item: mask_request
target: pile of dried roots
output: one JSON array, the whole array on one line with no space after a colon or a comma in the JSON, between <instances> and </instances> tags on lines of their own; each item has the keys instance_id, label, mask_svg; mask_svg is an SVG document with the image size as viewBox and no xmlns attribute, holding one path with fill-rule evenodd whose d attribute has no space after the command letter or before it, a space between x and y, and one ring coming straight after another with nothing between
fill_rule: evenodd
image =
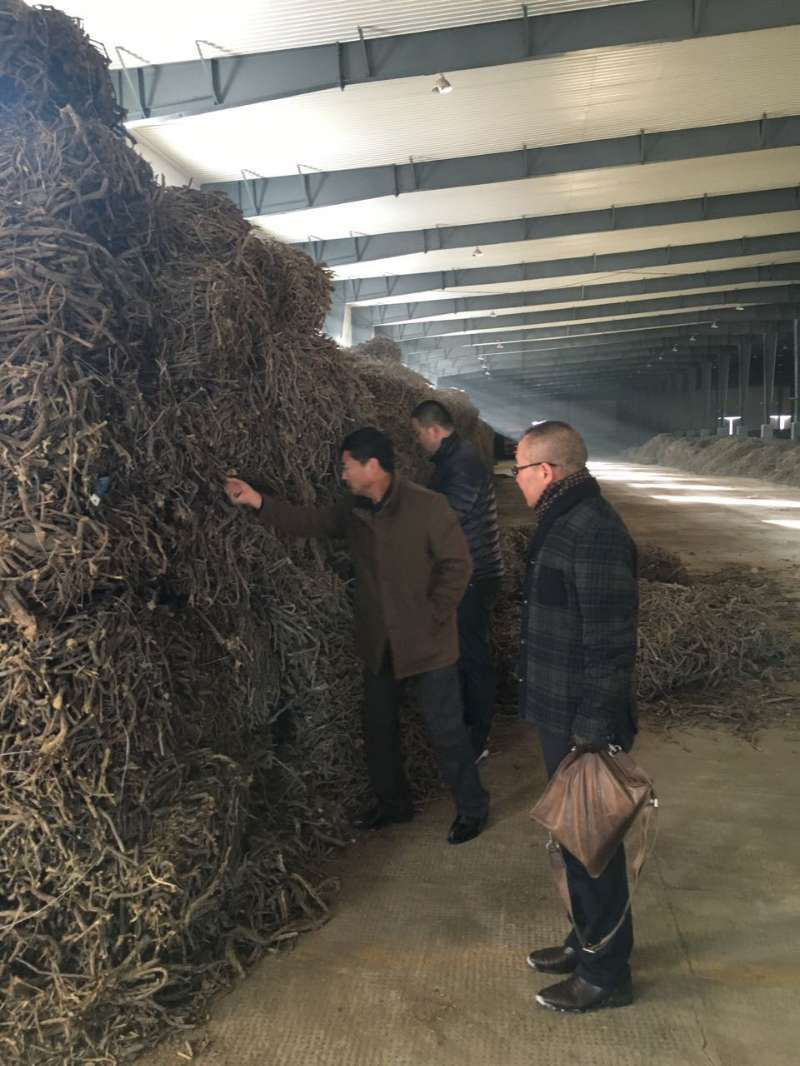
<instances>
[{"instance_id":1,"label":"pile of dried roots","mask_svg":"<svg viewBox=\"0 0 800 1066\"><path fill-rule=\"evenodd\" d=\"M700 438L687 438L664 433L655 436L639 447L628 450L626 457L638 463L666 465L704 475L726 475L761 479L791 486L800 486L800 447L796 441L786 440L765 441L758 438L736 436Z\"/></svg>"},{"instance_id":2,"label":"pile of dried roots","mask_svg":"<svg viewBox=\"0 0 800 1066\"><path fill-rule=\"evenodd\" d=\"M258 236L226 200L196 191L157 188L150 170L123 141L106 65L74 22L53 11L0 0L0 327L4 337L0 394L0 643L4 655L0 692L0 932L0 1060L35 1065L125 1060L197 1015L208 995L263 952L326 918L326 902L315 871L332 846L343 841L346 815L365 787L359 728L360 680L352 650L349 578L325 546L286 543L226 503L220 481L231 471L300 501L327 501L337 490L338 442L355 425L378 421L391 388L320 334L331 291L328 273L292 249ZM407 741L419 793L436 782L420 726L410 718ZM416 461L416 447L403 438L399 453L407 469Z\"/></svg>"},{"instance_id":3,"label":"pile of dried roots","mask_svg":"<svg viewBox=\"0 0 800 1066\"><path fill-rule=\"evenodd\" d=\"M641 702L650 704L682 689L714 690L766 677L791 654L790 640L775 611L777 591L766 579L746 581L739 571L723 571L691 581L678 556L652 545L640 546L640 620L637 665L637 693ZM499 705L513 711L517 697L513 677L518 667L521 593L530 528L503 529L501 539L507 575L496 607L494 632L499 671ZM674 709L671 719L676 720L680 712Z\"/></svg>"}]
</instances>

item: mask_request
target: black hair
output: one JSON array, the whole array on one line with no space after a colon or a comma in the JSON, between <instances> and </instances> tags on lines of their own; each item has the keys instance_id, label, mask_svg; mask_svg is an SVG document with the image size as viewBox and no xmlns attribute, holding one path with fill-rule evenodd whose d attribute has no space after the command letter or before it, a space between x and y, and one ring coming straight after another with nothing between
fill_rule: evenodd
<instances>
[{"instance_id":1,"label":"black hair","mask_svg":"<svg viewBox=\"0 0 800 1066\"><path fill-rule=\"evenodd\" d=\"M391 474L395 468L395 460L393 444L389 436L374 427L368 426L356 430L347 435L343 440L340 447L340 456L346 451L355 459L363 465L372 457L377 460L384 471Z\"/></svg>"},{"instance_id":2,"label":"black hair","mask_svg":"<svg viewBox=\"0 0 800 1066\"><path fill-rule=\"evenodd\" d=\"M414 409L411 417L426 427L436 425L446 430L454 430L454 421L448 409L441 403L435 400L426 400L418 404Z\"/></svg>"},{"instance_id":3,"label":"black hair","mask_svg":"<svg viewBox=\"0 0 800 1066\"><path fill-rule=\"evenodd\" d=\"M557 420L548 420L532 425L524 434L522 440L526 442L540 441L547 442L546 447L551 458L546 461L562 466L568 473L576 472L586 466L588 456L586 445L579 433L570 424Z\"/></svg>"}]
</instances>

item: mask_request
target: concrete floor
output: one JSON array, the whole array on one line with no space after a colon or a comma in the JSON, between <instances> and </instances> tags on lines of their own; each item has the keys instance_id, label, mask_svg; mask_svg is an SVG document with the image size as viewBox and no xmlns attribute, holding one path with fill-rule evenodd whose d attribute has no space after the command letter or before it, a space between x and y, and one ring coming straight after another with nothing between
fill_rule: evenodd
<instances>
[{"instance_id":1,"label":"concrete floor","mask_svg":"<svg viewBox=\"0 0 800 1066\"><path fill-rule=\"evenodd\" d=\"M579 1066L795 1066L800 1062L800 963L796 945L800 914L798 808L800 804L800 726L769 730L756 748L720 733L694 732L671 737L642 733L637 756L655 777L662 804L657 854L645 872L636 905L635 1006L583 1017L562 1017L535 1007L534 993L548 982L525 966L527 950L559 941L565 926L548 873L541 835L527 815L544 782L536 741L527 726L506 721L498 728L483 776L494 798L490 826L478 840L454 849L443 842L452 813L447 798L432 803L412 824L369 835L333 864L343 886L328 926L302 939L292 954L266 960L216 1005L206 1032L210 1043L199 1059L210 1066ZM656 467L598 466L608 496L619 506L636 536L682 552L700 569L727 561L763 565L793 582L800 562L800 533L795 526L764 524L800 520L800 492L738 479L702 479ZM185 1046L169 1042L142 1063L159 1066L186 1061ZM503 487L504 511L522 521L526 514ZM674 502L692 495L736 500Z\"/></svg>"}]
</instances>

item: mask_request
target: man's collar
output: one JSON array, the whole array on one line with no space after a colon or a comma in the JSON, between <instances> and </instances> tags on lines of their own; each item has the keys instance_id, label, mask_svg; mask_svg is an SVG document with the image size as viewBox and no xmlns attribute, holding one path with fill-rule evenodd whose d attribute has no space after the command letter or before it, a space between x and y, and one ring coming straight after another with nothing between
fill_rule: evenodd
<instances>
[{"instance_id":1,"label":"man's collar","mask_svg":"<svg viewBox=\"0 0 800 1066\"><path fill-rule=\"evenodd\" d=\"M448 457L457 447L459 440L457 433L454 431L442 439L438 448L430 457L430 461L436 463Z\"/></svg>"},{"instance_id":2,"label":"man's collar","mask_svg":"<svg viewBox=\"0 0 800 1066\"><path fill-rule=\"evenodd\" d=\"M363 515L370 514L376 514L386 511L392 512L397 506L398 487L399 479L396 474L393 474L389 486L381 500L376 503L372 501L369 497L359 495L355 497L354 507L358 509Z\"/></svg>"}]
</instances>

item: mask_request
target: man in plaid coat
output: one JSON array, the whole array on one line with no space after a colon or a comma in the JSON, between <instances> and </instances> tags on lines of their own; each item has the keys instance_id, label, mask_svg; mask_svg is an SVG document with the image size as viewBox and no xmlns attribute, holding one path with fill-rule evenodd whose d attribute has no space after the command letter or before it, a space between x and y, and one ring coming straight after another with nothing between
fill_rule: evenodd
<instances>
[{"instance_id":1,"label":"man in plaid coat","mask_svg":"<svg viewBox=\"0 0 800 1066\"><path fill-rule=\"evenodd\" d=\"M638 590L636 547L621 518L601 494L598 484L586 469L587 451L581 436L567 423L550 421L533 426L520 440L514 472L518 485L535 517L523 597L520 664L522 717L536 725L549 778L572 747L597 751L612 743L629 750L636 732L634 674L637 640ZM560 946L530 952L528 965L543 973L572 975L538 994L538 1004L562 1012L578 1013L633 1002L629 961L633 941L632 922L629 910L617 933L599 953L583 950L574 929ZM574 919L585 944L597 943L613 929L629 904L624 850L621 846L601 876L594 879L570 853L563 851Z\"/></svg>"}]
</instances>

